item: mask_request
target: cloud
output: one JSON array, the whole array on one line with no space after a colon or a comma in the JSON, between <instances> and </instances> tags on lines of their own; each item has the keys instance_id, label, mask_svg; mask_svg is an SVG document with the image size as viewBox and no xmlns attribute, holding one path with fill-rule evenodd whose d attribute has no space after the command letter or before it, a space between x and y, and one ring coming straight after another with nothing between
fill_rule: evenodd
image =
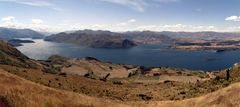
<instances>
[{"instance_id":1,"label":"cloud","mask_svg":"<svg viewBox=\"0 0 240 107\"><path fill-rule=\"evenodd\" d=\"M42 24L43 22L43 20L39 19L32 19L31 22L32 20L32 24Z\"/></svg>"},{"instance_id":2,"label":"cloud","mask_svg":"<svg viewBox=\"0 0 240 107\"><path fill-rule=\"evenodd\" d=\"M2 22L3 26L14 27L17 23L14 16L6 16L8 17L3 17L1 20L3 23Z\"/></svg>"},{"instance_id":3,"label":"cloud","mask_svg":"<svg viewBox=\"0 0 240 107\"><path fill-rule=\"evenodd\" d=\"M156 5L156 4L158 5L162 3L176 2L180 0L100 0L98 1L107 2L120 5L135 9L136 10L140 12L144 12L146 7L152 5Z\"/></svg>"},{"instance_id":4,"label":"cloud","mask_svg":"<svg viewBox=\"0 0 240 107\"><path fill-rule=\"evenodd\" d=\"M50 8L57 11L64 11L64 9L63 8L55 7Z\"/></svg>"},{"instance_id":5,"label":"cloud","mask_svg":"<svg viewBox=\"0 0 240 107\"><path fill-rule=\"evenodd\" d=\"M2 23L0 23L1 28L2 27L15 28L20 28L24 26L24 24L18 22L14 16L9 16L2 18Z\"/></svg>"},{"instance_id":6,"label":"cloud","mask_svg":"<svg viewBox=\"0 0 240 107\"><path fill-rule=\"evenodd\" d=\"M128 21L119 23L118 22L117 26L126 26L130 24L131 23L135 23L136 21L136 19L129 19Z\"/></svg>"},{"instance_id":7,"label":"cloud","mask_svg":"<svg viewBox=\"0 0 240 107\"><path fill-rule=\"evenodd\" d=\"M103 30L118 31L116 32L123 31L142 31L146 30L155 31L184 31L188 32L207 31L211 31L230 32L235 32L240 31L240 26L232 26L218 27L211 25L198 25L178 24L173 24L153 25L145 25L131 24L137 21L135 20L137 19L131 19L121 23L117 24L85 24L67 21L59 24L53 25L49 25L45 24L43 20L39 19L32 19L28 21L30 22L24 23L18 22L14 16L9 16L1 18L0 25L0 27L17 28L19 29L28 28L38 31L47 32L59 32L75 30L87 29L98 30Z\"/></svg>"},{"instance_id":8,"label":"cloud","mask_svg":"<svg viewBox=\"0 0 240 107\"><path fill-rule=\"evenodd\" d=\"M7 2L12 2L25 5L34 6L50 6L54 5L46 0L0 0L0 1Z\"/></svg>"},{"instance_id":9,"label":"cloud","mask_svg":"<svg viewBox=\"0 0 240 107\"><path fill-rule=\"evenodd\" d=\"M210 26L194 25L177 24L170 24L172 25L167 24L165 25L145 25L137 27L135 30L145 30L160 31L187 31L191 32L200 31L217 31L218 29L211 25Z\"/></svg>"},{"instance_id":10,"label":"cloud","mask_svg":"<svg viewBox=\"0 0 240 107\"><path fill-rule=\"evenodd\" d=\"M53 10L60 11L64 10L63 9L55 6L54 4L49 1L51 0L0 0L0 2L10 2L24 5L38 7L47 7Z\"/></svg>"},{"instance_id":11,"label":"cloud","mask_svg":"<svg viewBox=\"0 0 240 107\"><path fill-rule=\"evenodd\" d=\"M132 19L128 20L129 23L133 23L136 22L136 19Z\"/></svg>"},{"instance_id":12,"label":"cloud","mask_svg":"<svg viewBox=\"0 0 240 107\"><path fill-rule=\"evenodd\" d=\"M15 20L15 17L11 16L8 16L1 19L3 21L11 21Z\"/></svg>"},{"instance_id":13,"label":"cloud","mask_svg":"<svg viewBox=\"0 0 240 107\"><path fill-rule=\"evenodd\" d=\"M240 21L240 16L230 16L225 19L227 21L234 21L236 22Z\"/></svg>"},{"instance_id":14,"label":"cloud","mask_svg":"<svg viewBox=\"0 0 240 107\"><path fill-rule=\"evenodd\" d=\"M125 22L121 22L123 23L118 23L117 26L127 26L129 24Z\"/></svg>"}]
</instances>

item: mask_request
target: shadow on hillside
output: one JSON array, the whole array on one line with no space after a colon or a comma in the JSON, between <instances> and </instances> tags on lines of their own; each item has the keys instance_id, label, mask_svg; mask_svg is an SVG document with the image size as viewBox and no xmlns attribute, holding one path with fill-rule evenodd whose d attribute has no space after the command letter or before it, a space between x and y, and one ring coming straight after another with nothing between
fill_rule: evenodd
<instances>
[{"instance_id":1,"label":"shadow on hillside","mask_svg":"<svg viewBox=\"0 0 240 107\"><path fill-rule=\"evenodd\" d=\"M10 107L9 103L5 97L1 96L0 97L0 107Z\"/></svg>"}]
</instances>

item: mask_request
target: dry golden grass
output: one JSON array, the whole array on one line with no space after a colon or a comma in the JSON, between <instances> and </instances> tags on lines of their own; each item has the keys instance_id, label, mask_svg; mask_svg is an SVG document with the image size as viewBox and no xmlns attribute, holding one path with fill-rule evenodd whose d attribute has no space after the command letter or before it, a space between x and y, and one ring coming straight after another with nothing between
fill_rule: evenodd
<instances>
[{"instance_id":1,"label":"dry golden grass","mask_svg":"<svg viewBox=\"0 0 240 107\"><path fill-rule=\"evenodd\" d=\"M90 106L97 107L131 107L129 106L138 107L210 107L236 107L240 106L240 83L238 83L231 85L226 88L217 91L200 97L181 101L157 101L145 102L141 101L135 102L122 102L114 100L109 100L91 97L88 96L66 91L55 89L40 85L24 79L9 73L3 70L0 70L0 85L1 89L0 92L0 96L3 96L7 98L13 107L86 107Z\"/></svg>"},{"instance_id":2,"label":"dry golden grass","mask_svg":"<svg viewBox=\"0 0 240 107\"><path fill-rule=\"evenodd\" d=\"M137 107L239 107L240 105L240 83L235 83L223 89L221 89L215 92L199 97L185 100L181 101L161 101L145 102L132 102L128 104L132 105L131 104Z\"/></svg>"},{"instance_id":3,"label":"dry golden grass","mask_svg":"<svg viewBox=\"0 0 240 107\"><path fill-rule=\"evenodd\" d=\"M8 73L4 70L0 70L0 88L1 86L0 92L0 96L3 96L7 98L12 106L15 107L89 107L87 106L92 107L92 106L96 107L113 106L123 106L125 105L115 103L115 101L111 101L103 99L99 99L82 95L76 93L60 90L55 89L43 86L29 81L21 78L12 74Z\"/></svg>"}]
</instances>

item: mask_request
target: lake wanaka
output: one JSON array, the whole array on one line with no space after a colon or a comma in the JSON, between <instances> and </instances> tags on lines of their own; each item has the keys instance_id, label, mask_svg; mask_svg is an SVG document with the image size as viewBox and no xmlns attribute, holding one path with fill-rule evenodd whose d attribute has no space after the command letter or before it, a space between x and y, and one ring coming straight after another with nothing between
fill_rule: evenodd
<instances>
[{"instance_id":1,"label":"lake wanaka","mask_svg":"<svg viewBox=\"0 0 240 107\"><path fill-rule=\"evenodd\" d=\"M171 50L165 49L159 45L140 45L132 48L126 49L100 49L84 47L79 46L70 44L50 42L39 39L33 39L34 43L23 43L23 45L16 48L29 57L34 59L43 60L47 58L52 55L59 55L71 58L82 58L88 56L94 57L107 62L126 64L136 65L150 67L170 67L185 68L197 70L218 70L227 68L231 66L235 63L240 62L240 50L228 51L218 53L214 51L193 51L175 50Z\"/></svg>"}]
</instances>

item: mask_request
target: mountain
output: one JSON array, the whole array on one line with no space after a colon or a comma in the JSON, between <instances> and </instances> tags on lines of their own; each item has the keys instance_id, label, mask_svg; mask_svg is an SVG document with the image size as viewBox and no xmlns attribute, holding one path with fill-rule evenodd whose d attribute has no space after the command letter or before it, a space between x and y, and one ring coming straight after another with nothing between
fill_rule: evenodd
<instances>
[{"instance_id":1,"label":"mountain","mask_svg":"<svg viewBox=\"0 0 240 107\"><path fill-rule=\"evenodd\" d=\"M134 31L132 32L125 32L124 34L131 40L132 40L137 43L142 44L162 44L178 42L190 42L209 41L223 41L236 40L240 40L240 33L228 32L213 32L209 31L201 32L176 32L164 31L160 32L146 31Z\"/></svg>"},{"instance_id":2,"label":"mountain","mask_svg":"<svg viewBox=\"0 0 240 107\"><path fill-rule=\"evenodd\" d=\"M45 38L46 41L51 41L63 43L70 43L79 45L88 47L97 48L130 48L135 46L137 45L133 42L123 37L123 35L119 33L116 33L108 31L101 31L85 30L82 30L71 33L66 33L64 32L57 34L52 35Z\"/></svg>"},{"instance_id":3,"label":"mountain","mask_svg":"<svg viewBox=\"0 0 240 107\"><path fill-rule=\"evenodd\" d=\"M44 37L43 35L33 30L29 29L20 29L10 28L6 28L0 27L0 38L6 40L17 38L27 38L40 39Z\"/></svg>"},{"instance_id":4,"label":"mountain","mask_svg":"<svg viewBox=\"0 0 240 107\"><path fill-rule=\"evenodd\" d=\"M233 40L235 39L240 40L240 33L228 32L214 32L210 31L200 32L169 32L165 31L163 32L159 32L160 34L165 35L171 38L180 39L178 38L193 39L197 39L212 40Z\"/></svg>"},{"instance_id":5,"label":"mountain","mask_svg":"<svg viewBox=\"0 0 240 107\"><path fill-rule=\"evenodd\" d=\"M172 45L176 43L180 43L203 42L207 42L211 41L216 42L223 41L240 40L240 33L228 32L212 32L208 31L202 32L173 32L165 31L161 32L147 31L132 31L119 33L107 31L103 31L99 30L100 31L86 30L79 30L81 31L64 32L46 37L45 39L46 41L50 41L61 42L78 44L84 46L99 48L105 48L118 47L116 48L125 47L130 47L134 46L134 42L136 44L165 44ZM123 45L125 44L129 44L127 46Z\"/></svg>"},{"instance_id":6,"label":"mountain","mask_svg":"<svg viewBox=\"0 0 240 107\"><path fill-rule=\"evenodd\" d=\"M122 33L126 35L131 40L139 44L168 44L172 42L171 36L170 38L168 35L162 34L158 32L148 31L131 31L133 32L128 32Z\"/></svg>"}]
</instances>

